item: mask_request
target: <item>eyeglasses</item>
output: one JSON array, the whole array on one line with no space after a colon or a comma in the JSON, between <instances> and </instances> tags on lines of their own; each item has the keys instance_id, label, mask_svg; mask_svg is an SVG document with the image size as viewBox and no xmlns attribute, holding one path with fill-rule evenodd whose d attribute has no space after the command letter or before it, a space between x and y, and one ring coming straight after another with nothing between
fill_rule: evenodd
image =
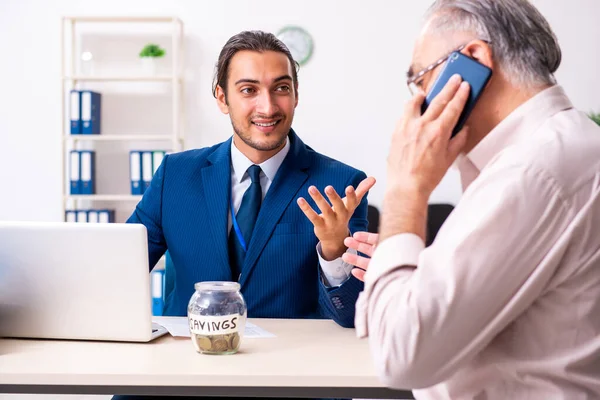
<instances>
[{"instance_id":1,"label":"eyeglasses","mask_svg":"<svg viewBox=\"0 0 600 400\"><path fill-rule=\"evenodd\" d=\"M420 90L422 82L422 77L433 70L441 64L448 60L448 59L452 53L460 51L466 47L468 43L466 43L451 51L443 57L421 70L417 73L411 77L407 79L407 86L412 96ZM482 40L487 43L491 45L491 42L486 40Z\"/></svg>"}]
</instances>

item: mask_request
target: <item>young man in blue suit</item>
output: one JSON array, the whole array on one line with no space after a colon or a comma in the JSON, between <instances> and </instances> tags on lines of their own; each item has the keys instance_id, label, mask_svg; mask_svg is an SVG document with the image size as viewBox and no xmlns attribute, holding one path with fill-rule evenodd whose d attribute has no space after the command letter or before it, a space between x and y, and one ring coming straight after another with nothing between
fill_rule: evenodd
<instances>
[{"instance_id":1,"label":"young man in blue suit","mask_svg":"<svg viewBox=\"0 0 600 400\"><path fill-rule=\"evenodd\" d=\"M197 281L238 280L247 304L249 317L300 318L331 318L344 327L352 327L354 322L354 304L364 285L351 274L352 266L340 260L346 250L344 239L353 233L367 230L367 206L366 193L375 182L364 173L318 153L306 146L291 128L295 108L298 103L298 83L296 65L287 47L272 34L252 30L233 36L222 49L217 63L213 94L221 111L230 117L234 133L231 139L212 147L166 155L150 185L128 222L145 224L148 234L150 269L168 249L174 268L174 286L165 303L165 315L187 316L187 305ZM316 188L324 188L328 201ZM345 192L344 200L337 194Z\"/></svg>"}]
</instances>

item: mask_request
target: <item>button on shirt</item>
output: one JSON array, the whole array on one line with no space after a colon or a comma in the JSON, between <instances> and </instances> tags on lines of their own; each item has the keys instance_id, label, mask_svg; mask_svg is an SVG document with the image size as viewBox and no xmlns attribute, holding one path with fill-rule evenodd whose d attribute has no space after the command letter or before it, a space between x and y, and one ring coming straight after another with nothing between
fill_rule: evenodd
<instances>
[{"instance_id":1,"label":"button on shirt","mask_svg":"<svg viewBox=\"0 0 600 400\"><path fill-rule=\"evenodd\" d=\"M238 150L232 139L231 148L231 182L233 207L236 213L239 209L245 192L251 184L251 180L247 172L248 168L254 163ZM321 246L319 242L317 248L317 252L321 268L329 286L339 286L350 277L353 266L346 263L340 258L331 261L327 261L322 258L321 251ZM260 180L262 192L263 201L275 177L277 172L289 151L290 147L289 139L287 139L284 148L272 157L259 165L262 171L260 175ZM228 213L228 232L232 229L232 224L231 213Z\"/></svg>"},{"instance_id":2,"label":"button on shirt","mask_svg":"<svg viewBox=\"0 0 600 400\"><path fill-rule=\"evenodd\" d=\"M359 336L368 336L379 374L389 386L422 389L413 391L417 399L600 399L600 129L585 114L574 109L561 87L554 86L539 93L511 113L468 154L457 161L465 192L431 246L426 249L419 236L404 233L391 237L378 245L366 274L365 289L358 299L356 310L356 328Z\"/></svg>"}]
</instances>

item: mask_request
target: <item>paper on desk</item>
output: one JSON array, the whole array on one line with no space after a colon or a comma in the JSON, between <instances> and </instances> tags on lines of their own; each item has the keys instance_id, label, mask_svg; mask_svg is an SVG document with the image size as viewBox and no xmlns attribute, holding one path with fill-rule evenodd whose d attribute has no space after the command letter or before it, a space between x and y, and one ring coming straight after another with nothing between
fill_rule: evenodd
<instances>
[{"instance_id":1,"label":"paper on desk","mask_svg":"<svg viewBox=\"0 0 600 400\"><path fill-rule=\"evenodd\" d=\"M169 317L153 316L152 321L164 327L173 337L190 337L189 325L187 317ZM275 337L275 335L263 329L256 325L246 321L246 325L244 334L244 338L268 338Z\"/></svg>"},{"instance_id":2,"label":"paper on desk","mask_svg":"<svg viewBox=\"0 0 600 400\"><path fill-rule=\"evenodd\" d=\"M270 338L275 337L277 336L273 334L256 325L249 322L246 322L244 337L247 338Z\"/></svg>"}]
</instances>

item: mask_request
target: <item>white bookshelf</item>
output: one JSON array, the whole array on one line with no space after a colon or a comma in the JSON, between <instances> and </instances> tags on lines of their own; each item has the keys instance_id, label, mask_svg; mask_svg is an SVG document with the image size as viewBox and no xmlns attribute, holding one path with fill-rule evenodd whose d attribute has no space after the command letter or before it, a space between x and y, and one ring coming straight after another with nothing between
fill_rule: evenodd
<instances>
[{"instance_id":1,"label":"white bookshelf","mask_svg":"<svg viewBox=\"0 0 600 400\"><path fill-rule=\"evenodd\" d=\"M137 202L142 199L142 195L107 195L98 194L94 195L69 195L65 196L65 200L75 200L110 201L115 201L119 202L124 201L133 201Z\"/></svg>"},{"instance_id":2,"label":"white bookshelf","mask_svg":"<svg viewBox=\"0 0 600 400\"><path fill-rule=\"evenodd\" d=\"M137 76L128 76L124 75L122 76L63 76L63 81L84 82L144 82L167 82L178 81L180 77L167 75L147 76L143 75Z\"/></svg>"},{"instance_id":3,"label":"white bookshelf","mask_svg":"<svg viewBox=\"0 0 600 400\"><path fill-rule=\"evenodd\" d=\"M76 22L115 23L168 23L181 22L178 17L172 16L65 16L64 19Z\"/></svg>"},{"instance_id":4,"label":"white bookshelf","mask_svg":"<svg viewBox=\"0 0 600 400\"><path fill-rule=\"evenodd\" d=\"M129 191L122 193L102 193L98 191L98 178L105 172L96 167L96 195L71 195L69 177L69 154L71 150L95 149L95 143L103 143L104 148L111 146L121 149L125 146L134 151L137 146L146 144L156 149L160 148L170 152L182 151L184 147L184 134L183 130L184 110L182 105L183 77L183 44L184 38L183 23L179 18L167 16L130 17L110 16L68 16L62 18L61 37L61 53L62 57L61 76L62 134L61 132L62 187L63 191L62 212L63 218L67 209L78 209L97 208L95 202L104 202L103 208L129 208L132 212L136 203L141 199L142 195L131 195ZM70 135L70 128L68 96L71 90L78 89L89 83L94 83L98 89L93 89L102 93L101 85L137 85L169 85L171 114L170 131L163 134L144 134L142 130L135 131L117 130L105 131L105 116L101 115L102 123L101 133L97 135L82 134ZM140 28L139 34L144 34L144 24L154 24L166 28L170 35L170 69L168 74L145 75L129 71L114 71L104 74L82 75L78 67L79 57L78 40L84 27L89 28L89 24L99 24L103 27L124 27L128 35ZM129 181L129 167L114 178ZM102 156L102 152L96 150L96 165ZM129 166L129 151L122 156L127 158L127 166ZM105 110L105 100L103 95L102 109ZM107 207L106 202L111 202L115 206Z\"/></svg>"},{"instance_id":5,"label":"white bookshelf","mask_svg":"<svg viewBox=\"0 0 600 400\"><path fill-rule=\"evenodd\" d=\"M67 135L63 136L63 141L71 141L76 142L83 141L93 142L116 141L173 141L172 137L169 135L153 135L123 134L95 135L75 134L73 135ZM183 143L183 138L180 137L176 139Z\"/></svg>"}]
</instances>

